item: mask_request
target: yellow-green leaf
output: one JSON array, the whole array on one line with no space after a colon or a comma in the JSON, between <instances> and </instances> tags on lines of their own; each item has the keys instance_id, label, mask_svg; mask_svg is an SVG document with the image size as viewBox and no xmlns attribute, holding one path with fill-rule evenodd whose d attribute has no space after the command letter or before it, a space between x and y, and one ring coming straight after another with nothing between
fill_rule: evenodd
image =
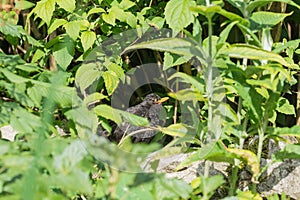
<instances>
[{"instance_id":1,"label":"yellow-green leaf","mask_svg":"<svg viewBox=\"0 0 300 200\"><path fill-rule=\"evenodd\" d=\"M94 43L96 39L96 34L92 31L84 31L83 33L82 31L81 37L81 41L84 51L86 51L93 46Z\"/></svg>"}]
</instances>

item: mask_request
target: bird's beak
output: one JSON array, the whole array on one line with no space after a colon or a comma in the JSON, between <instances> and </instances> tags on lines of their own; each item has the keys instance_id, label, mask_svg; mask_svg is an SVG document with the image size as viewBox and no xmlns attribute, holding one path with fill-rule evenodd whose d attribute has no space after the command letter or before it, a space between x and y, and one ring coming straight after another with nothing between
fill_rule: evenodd
<instances>
[{"instance_id":1,"label":"bird's beak","mask_svg":"<svg viewBox=\"0 0 300 200\"><path fill-rule=\"evenodd\" d=\"M168 100L170 98L168 97L165 97L161 98L161 99L156 101L155 103L158 104L160 104Z\"/></svg>"}]
</instances>

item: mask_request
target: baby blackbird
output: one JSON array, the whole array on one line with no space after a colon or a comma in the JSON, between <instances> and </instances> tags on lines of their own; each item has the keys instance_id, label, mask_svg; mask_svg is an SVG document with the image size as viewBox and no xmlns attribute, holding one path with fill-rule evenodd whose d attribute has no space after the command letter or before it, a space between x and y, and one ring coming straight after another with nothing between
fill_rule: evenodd
<instances>
[{"instance_id":1,"label":"baby blackbird","mask_svg":"<svg viewBox=\"0 0 300 200\"><path fill-rule=\"evenodd\" d=\"M165 120L160 119L160 113L163 108L164 107L160 104L163 102L167 100L168 99L167 97L163 98L161 98L157 95L153 93L147 95L141 103L132 107L129 107L126 111L133 114L143 117L147 118L150 124L150 127L154 127L160 125L162 126L164 124ZM114 136L115 140L119 142L123 136L124 137L127 134L144 129L146 128L144 127L134 126L127 122L125 122L119 127L117 127L113 133L113 138ZM155 130L145 130L133 135L132 138L132 142L136 143L139 142L145 142L149 143L154 136L157 131Z\"/></svg>"}]
</instances>

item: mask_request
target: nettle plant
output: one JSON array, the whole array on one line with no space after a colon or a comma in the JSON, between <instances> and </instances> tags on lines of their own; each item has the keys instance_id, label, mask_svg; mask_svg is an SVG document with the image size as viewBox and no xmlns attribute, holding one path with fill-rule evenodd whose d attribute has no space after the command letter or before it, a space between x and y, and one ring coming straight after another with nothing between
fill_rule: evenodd
<instances>
[{"instance_id":1,"label":"nettle plant","mask_svg":"<svg viewBox=\"0 0 300 200\"><path fill-rule=\"evenodd\" d=\"M275 36L271 34L275 27L294 13L276 13L269 11L263 11L265 6L275 1L225 1L209 1L173 0L166 2L143 1L133 2L128 0L116 1L88 1L42 0L35 3L26 2L18 5L18 9L29 10L25 27L18 25L15 19L0 19L0 32L11 47L12 55L0 52L1 125L11 124L19 133L14 143L1 142L1 195L10 198L20 199L65 198L82 199L86 198L165 199L209 199L218 187L224 186L229 196L243 196L249 198L261 198L255 192L255 185L259 182L261 173L265 170L259 165L263 156L263 145L268 139L284 140L285 136L299 137L300 127L282 128L277 127L279 117L287 115L295 115L295 109L284 96L296 82L294 76L299 68L298 63L294 63L293 57L297 53L300 40L273 42ZM103 160L121 165L123 161L119 157L125 155L116 150L115 145L100 139L88 151L98 153L100 159L95 159L82 148L83 141L77 140L77 136L85 137L83 133L95 133L100 122L109 131L109 120L119 123L125 118L135 125L145 126L148 122L144 119L113 108L102 101L109 100L119 84L123 80L127 67L121 56L121 53L139 49L149 49L163 53L163 71L175 67L178 71L170 78L189 84L190 88L172 92L168 95L178 101L189 101L200 106L199 113L193 116L193 128L179 119L178 123L159 129L165 134L175 136L175 140L165 147L162 154L172 155L186 149L188 142L194 145L187 150L195 152L178 166L178 171L199 160L206 160L206 170L203 176L196 178L190 185L180 180L166 178L157 174L140 175L123 173L98 161ZM166 26L172 30L172 36L167 38L161 37L143 42L126 44L124 49L114 56L99 53L100 68L90 67L88 62L81 64L97 46L110 36L131 29L135 29L139 38L150 29L158 30ZM228 189L223 184L225 180L220 176L209 176L210 161L227 162L233 166ZM241 192L237 190L238 169L245 165L249 166L252 173L252 192ZM285 158L299 158L299 145L287 144L284 150L271 156L273 161L279 161ZM70 121L66 129L71 133L68 137L61 135L55 125L63 126L62 120ZM123 147L127 149L150 151L152 147L139 146L126 143ZM139 161L131 156L127 168L139 167ZM245 145L249 140L257 142L257 147L250 150ZM288 0L277 1L299 9L298 5ZM199 60L196 68L189 64L189 60ZM103 103L92 108L87 105L95 101ZM96 87L97 91L87 94L86 89ZM238 43L227 41L236 41L236 31L240 32ZM191 138L187 136L191 133L197 136ZM237 12L232 12L227 8L234 8ZM184 72L178 70L181 64ZM214 34L218 29L222 30L218 34ZM78 90L84 95L79 97ZM144 183L142 188L137 183ZM222 20L222 26L217 25Z\"/></svg>"}]
</instances>

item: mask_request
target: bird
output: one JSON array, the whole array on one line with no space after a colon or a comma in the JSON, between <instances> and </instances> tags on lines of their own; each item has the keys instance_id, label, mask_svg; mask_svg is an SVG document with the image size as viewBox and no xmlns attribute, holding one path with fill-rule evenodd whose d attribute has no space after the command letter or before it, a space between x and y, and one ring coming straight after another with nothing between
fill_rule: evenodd
<instances>
[{"instance_id":1,"label":"bird","mask_svg":"<svg viewBox=\"0 0 300 200\"><path fill-rule=\"evenodd\" d=\"M126 111L132 114L134 114L141 117L147 118L149 122L150 127L163 126L165 122L165 120L160 118L161 112L163 109L162 102L168 100L168 97L161 98L161 97L154 93L149 93L151 94L146 95L143 101L135 106L129 107ZM145 129L146 128L146 127L135 126L130 124L131 123L125 121L113 131L112 136L113 137L115 141L119 142L125 135L132 133L135 131L139 133L132 135L131 139L133 143L143 142L147 143L151 142L152 138L153 138L157 131L153 130ZM143 129L144 129L146 130L144 132Z\"/></svg>"}]
</instances>

